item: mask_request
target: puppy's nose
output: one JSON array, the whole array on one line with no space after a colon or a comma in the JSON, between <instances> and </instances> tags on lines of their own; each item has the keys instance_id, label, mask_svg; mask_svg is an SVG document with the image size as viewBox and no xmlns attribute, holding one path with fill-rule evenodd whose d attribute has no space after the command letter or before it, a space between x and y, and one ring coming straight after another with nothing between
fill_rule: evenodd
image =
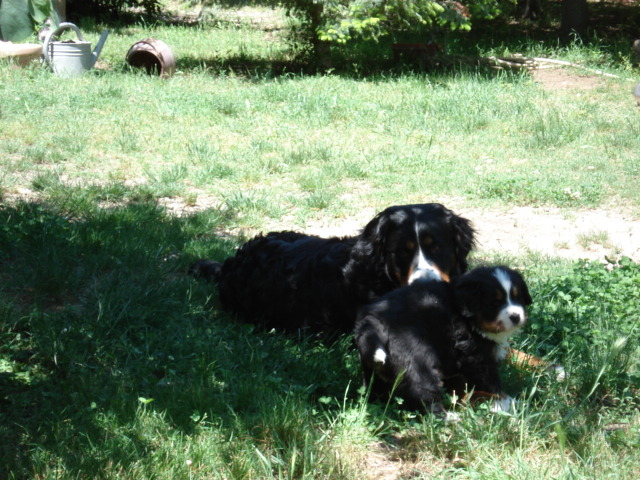
<instances>
[{"instance_id":1,"label":"puppy's nose","mask_svg":"<svg viewBox=\"0 0 640 480\"><path fill-rule=\"evenodd\" d=\"M520 314L518 313L512 313L509 315L509 319L514 325L518 325L521 321L522 319Z\"/></svg>"}]
</instances>

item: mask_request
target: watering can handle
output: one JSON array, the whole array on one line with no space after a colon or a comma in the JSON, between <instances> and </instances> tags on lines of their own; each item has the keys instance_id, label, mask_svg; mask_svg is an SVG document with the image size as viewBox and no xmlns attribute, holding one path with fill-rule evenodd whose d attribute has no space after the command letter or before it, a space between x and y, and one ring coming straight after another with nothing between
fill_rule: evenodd
<instances>
[{"instance_id":1,"label":"watering can handle","mask_svg":"<svg viewBox=\"0 0 640 480\"><path fill-rule=\"evenodd\" d=\"M85 41L79 29L75 24L68 22L62 22L56 29L48 32L45 38L43 46L43 55L47 63L50 63L49 50L49 44L52 38L56 36L66 29L71 29L75 31L77 36L80 41Z\"/></svg>"}]
</instances>

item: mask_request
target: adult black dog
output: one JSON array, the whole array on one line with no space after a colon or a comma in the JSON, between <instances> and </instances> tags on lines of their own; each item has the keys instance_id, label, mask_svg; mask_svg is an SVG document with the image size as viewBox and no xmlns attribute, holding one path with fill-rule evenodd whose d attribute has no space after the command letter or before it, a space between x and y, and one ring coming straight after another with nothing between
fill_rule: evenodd
<instances>
[{"instance_id":1,"label":"adult black dog","mask_svg":"<svg viewBox=\"0 0 640 480\"><path fill-rule=\"evenodd\" d=\"M241 246L235 255L221 263L202 259L191 267L192 274L217 282L222 306L246 321L291 332L306 331L316 333L332 334L352 331L358 308L383 294L421 278L435 278L448 281L467 271L467 257L474 244L474 231L469 221L437 203L389 207L375 216L358 236L325 238L292 232L274 232L258 236Z\"/></svg>"},{"instance_id":2,"label":"adult black dog","mask_svg":"<svg viewBox=\"0 0 640 480\"><path fill-rule=\"evenodd\" d=\"M526 284L519 273L506 267L480 267L469 272L451 284L439 281L423 280L385 295L359 311L354 332L366 385L370 385L373 397L388 398L392 393L404 399L406 408L432 410L435 414L444 415L443 392L455 392L460 396L473 389L494 399L494 409L508 409L512 399L502 394L498 365L508 355L508 338L526 323L525 307L532 303Z\"/></svg>"}]
</instances>

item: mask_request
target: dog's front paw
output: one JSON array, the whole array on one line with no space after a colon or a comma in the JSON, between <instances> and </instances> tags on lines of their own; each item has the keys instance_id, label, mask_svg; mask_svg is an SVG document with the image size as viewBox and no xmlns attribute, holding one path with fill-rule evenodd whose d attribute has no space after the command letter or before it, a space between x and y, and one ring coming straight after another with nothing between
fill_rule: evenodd
<instances>
[{"instance_id":1,"label":"dog's front paw","mask_svg":"<svg viewBox=\"0 0 640 480\"><path fill-rule=\"evenodd\" d=\"M461 417L456 413L454 412L446 411L443 418L445 423L449 424L453 423L457 423L461 421Z\"/></svg>"},{"instance_id":2,"label":"dog's front paw","mask_svg":"<svg viewBox=\"0 0 640 480\"><path fill-rule=\"evenodd\" d=\"M556 364L552 364L546 369L550 372L555 375L555 377L556 381L560 382L564 382L566 379L567 375L565 370L563 366Z\"/></svg>"},{"instance_id":3,"label":"dog's front paw","mask_svg":"<svg viewBox=\"0 0 640 480\"><path fill-rule=\"evenodd\" d=\"M386 363L387 355L386 351L382 348L377 348L374 354L373 359L374 364L378 367L384 366Z\"/></svg>"},{"instance_id":4,"label":"dog's front paw","mask_svg":"<svg viewBox=\"0 0 640 480\"><path fill-rule=\"evenodd\" d=\"M509 396L505 395L494 399L491 409L492 412L509 412L516 407L516 400Z\"/></svg>"}]
</instances>

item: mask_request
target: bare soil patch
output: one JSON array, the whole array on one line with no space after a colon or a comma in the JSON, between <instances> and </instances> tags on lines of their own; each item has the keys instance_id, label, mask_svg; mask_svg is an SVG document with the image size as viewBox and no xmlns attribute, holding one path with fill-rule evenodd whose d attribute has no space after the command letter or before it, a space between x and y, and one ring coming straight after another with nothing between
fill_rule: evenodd
<instances>
[{"instance_id":1,"label":"bare soil patch","mask_svg":"<svg viewBox=\"0 0 640 480\"><path fill-rule=\"evenodd\" d=\"M490 209L468 208L445 202L443 202L457 213L471 220L477 231L479 253L506 253L515 256L530 253L536 253L551 257L598 260L628 256L636 261L640 261L640 221L628 214L599 209L595 210L566 211L556 208L514 207L502 209ZM329 219L307 225L306 232L324 236L356 234L375 214L375 210L364 210L356 217L341 219Z\"/></svg>"},{"instance_id":2,"label":"bare soil patch","mask_svg":"<svg viewBox=\"0 0 640 480\"><path fill-rule=\"evenodd\" d=\"M603 77L586 73L582 74L575 72L571 72L563 68L539 68L531 71L531 74L534 80L542 85L542 87L548 90L566 90L581 91L593 89L603 85Z\"/></svg>"}]
</instances>

